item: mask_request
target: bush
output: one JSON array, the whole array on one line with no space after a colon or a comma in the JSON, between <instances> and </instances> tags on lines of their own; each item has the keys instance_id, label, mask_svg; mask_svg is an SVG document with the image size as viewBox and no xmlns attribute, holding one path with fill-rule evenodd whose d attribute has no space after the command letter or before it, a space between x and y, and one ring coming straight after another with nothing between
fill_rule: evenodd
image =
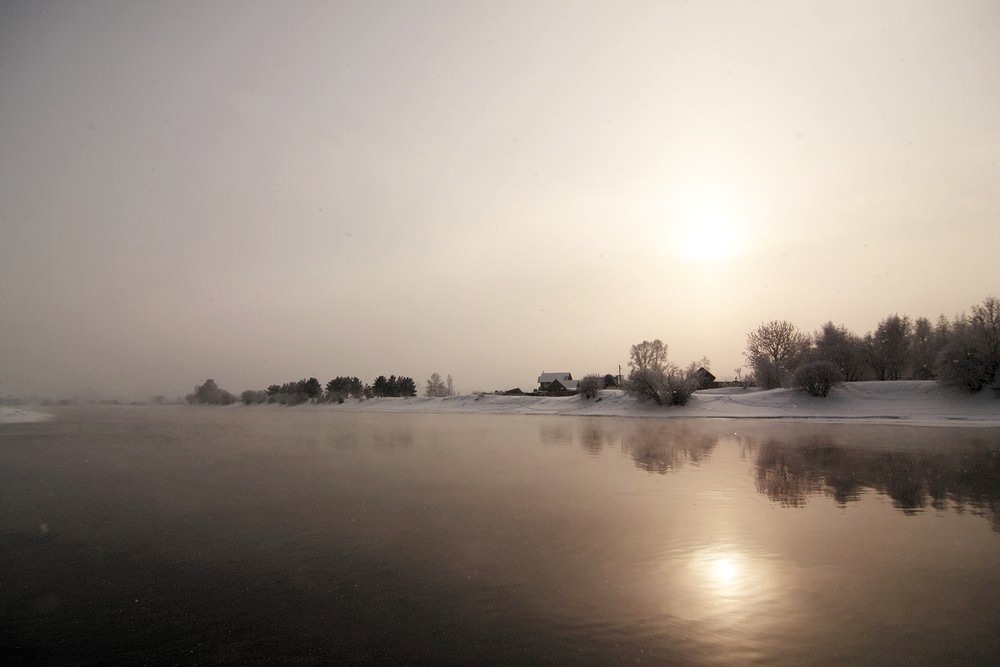
<instances>
[{"instance_id":1,"label":"bush","mask_svg":"<svg viewBox=\"0 0 1000 667\"><path fill-rule=\"evenodd\" d=\"M686 405L690 397L699 387L700 382L695 370L689 369L683 372L678 369L671 369L665 376L665 385L666 403L669 405Z\"/></svg>"},{"instance_id":2,"label":"bush","mask_svg":"<svg viewBox=\"0 0 1000 667\"><path fill-rule=\"evenodd\" d=\"M193 393L186 396L187 403L196 404L216 404L227 405L231 404L237 400L235 396L226 390L219 388L214 379L207 379L204 384L196 386Z\"/></svg>"},{"instance_id":3,"label":"bush","mask_svg":"<svg viewBox=\"0 0 1000 667\"><path fill-rule=\"evenodd\" d=\"M246 390L241 393L241 400L246 405L265 403L267 400L267 392L264 390Z\"/></svg>"},{"instance_id":4,"label":"bush","mask_svg":"<svg viewBox=\"0 0 1000 667\"><path fill-rule=\"evenodd\" d=\"M835 384L843 383L843 377L836 365L828 361L815 361L803 364L796 369L793 376L793 382L813 396L826 397Z\"/></svg>"},{"instance_id":5,"label":"bush","mask_svg":"<svg viewBox=\"0 0 1000 667\"><path fill-rule=\"evenodd\" d=\"M581 396L586 399L592 399L597 397L599 391L604 384L604 379L601 375L591 374L586 376L578 383L578 390Z\"/></svg>"}]
</instances>

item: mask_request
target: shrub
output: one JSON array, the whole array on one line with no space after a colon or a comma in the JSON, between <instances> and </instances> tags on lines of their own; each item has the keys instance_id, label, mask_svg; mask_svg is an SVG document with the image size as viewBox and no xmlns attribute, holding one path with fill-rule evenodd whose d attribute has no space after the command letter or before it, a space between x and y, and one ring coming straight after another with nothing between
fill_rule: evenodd
<instances>
[{"instance_id":1,"label":"shrub","mask_svg":"<svg viewBox=\"0 0 1000 667\"><path fill-rule=\"evenodd\" d=\"M690 397L699 387L699 379L695 371L690 368L683 372L678 369L671 369L665 376L665 383L666 403L670 405L686 405Z\"/></svg>"},{"instance_id":2,"label":"shrub","mask_svg":"<svg viewBox=\"0 0 1000 667\"><path fill-rule=\"evenodd\" d=\"M246 405L265 403L267 400L267 392L264 390L246 390L241 393L241 400Z\"/></svg>"},{"instance_id":3,"label":"shrub","mask_svg":"<svg viewBox=\"0 0 1000 667\"><path fill-rule=\"evenodd\" d=\"M803 364L795 370L793 378L794 384L800 387L813 396L826 397L834 385L843 382L843 377L836 365L828 361L816 361Z\"/></svg>"},{"instance_id":4,"label":"shrub","mask_svg":"<svg viewBox=\"0 0 1000 667\"><path fill-rule=\"evenodd\" d=\"M188 403L197 404L216 404L227 405L231 404L237 400L235 396L226 390L219 388L214 379L207 379L204 384L196 386L192 394L187 395L186 399Z\"/></svg>"},{"instance_id":5,"label":"shrub","mask_svg":"<svg viewBox=\"0 0 1000 667\"><path fill-rule=\"evenodd\" d=\"M592 399L597 397L599 391L602 387L604 383L604 377L594 374L589 374L579 381L578 390L581 396L586 399Z\"/></svg>"}]
</instances>

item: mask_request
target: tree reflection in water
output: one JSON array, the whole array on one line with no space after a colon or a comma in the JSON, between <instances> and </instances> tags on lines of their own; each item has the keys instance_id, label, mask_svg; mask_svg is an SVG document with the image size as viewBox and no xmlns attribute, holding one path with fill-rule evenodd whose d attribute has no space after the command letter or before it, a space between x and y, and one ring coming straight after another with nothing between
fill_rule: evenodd
<instances>
[{"instance_id":1,"label":"tree reflection in water","mask_svg":"<svg viewBox=\"0 0 1000 667\"><path fill-rule=\"evenodd\" d=\"M643 424L625 433L622 443L622 451L631 456L636 466L645 471L663 474L679 468L686 463L697 465L706 460L718 442L718 437L702 431L681 425L669 429L657 424Z\"/></svg>"},{"instance_id":2,"label":"tree reflection in water","mask_svg":"<svg viewBox=\"0 0 1000 667\"><path fill-rule=\"evenodd\" d=\"M1000 533L1000 438L994 429L919 429L903 426L783 423L772 421L751 423L728 420L627 420L595 418L575 422L544 422L539 431L541 442L567 444L575 441L588 455L598 456L606 449L616 448L631 458L637 468L652 473L664 474L707 461L720 442L739 446L741 457L750 458L757 490L772 500L791 507L803 506L811 495L825 495L841 506L858 501L867 488L888 496L895 507L907 514L917 514L929 507L942 511L949 508L986 517Z\"/></svg>"},{"instance_id":3,"label":"tree reflection in water","mask_svg":"<svg viewBox=\"0 0 1000 667\"><path fill-rule=\"evenodd\" d=\"M960 512L967 510L991 520L994 530L1000 531L1000 446L983 443L964 444L931 450L896 451L870 450L843 446L829 436L817 435L792 443L770 439L757 446L755 473L757 489L773 500L788 506L802 506L808 496L821 493L830 496L840 505L858 500L864 488L873 489L891 498L894 506L908 514L920 513L928 506L941 510L951 507Z\"/></svg>"},{"instance_id":4,"label":"tree reflection in water","mask_svg":"<svg viewBox=\"0 0 1000 667\"><path fill-rule=\"evenodd\" d=\"M698 424L682 423L677 421L663 422L651 420L630 420L590 418L577 422L574 430L571 422L544 422L539 425L539 437L541 442L547 444L565 444L575 442L589 455L598 456L607 448L616 448L631 457L636 466L645 471L663 474L678 469L686 463L697 465L706 460L719 440L720 432L716 429L701 429Z\"/></svg>"}]
</instances>

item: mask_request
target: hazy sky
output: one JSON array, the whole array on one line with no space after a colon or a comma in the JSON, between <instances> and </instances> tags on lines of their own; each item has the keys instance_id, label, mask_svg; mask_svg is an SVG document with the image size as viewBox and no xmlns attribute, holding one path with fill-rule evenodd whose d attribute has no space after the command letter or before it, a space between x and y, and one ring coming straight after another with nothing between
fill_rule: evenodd
<instances>
[{"instance_id":1,"label":"hazy sky","mask_svg":"<svg viewBox=\"0 0 1000 667\"><path fill-rule=\"evenodd\" d=\"M720 378L742 365L745 333L764 320L788 319L809 332L831 319L863 334L888 314L952 315L1000 290L1000 8L995 2L390 2L5 2L0 5L0 393L67 395L84 391L123 397L184 394L208 376L234 392L309 376L404 374L423 384L431 372L451 373L460 391L533 386L540 371L615 372L634 342L661 337L679 364L707 355Z\"/></svg>"}]
</instances>

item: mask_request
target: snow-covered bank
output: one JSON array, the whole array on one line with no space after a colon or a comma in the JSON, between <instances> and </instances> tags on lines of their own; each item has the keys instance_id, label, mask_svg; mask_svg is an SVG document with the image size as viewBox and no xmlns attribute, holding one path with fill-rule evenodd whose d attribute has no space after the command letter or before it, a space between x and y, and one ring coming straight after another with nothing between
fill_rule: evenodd
<instances>
[{"instance_id":1,"label":"snow-covered bank","mask_svg":"<svg viewBox=\"0 0 1000 667\"><path fill-rule=\"evenodd\" d=\"M1000 401L989 390L973 395L929 381L852 382L838 387L826 398L813 397L798 389L779 389L767 391L746 391L730 388L696 392L686 407L663 407L641 403L617 390L602 391L599 400L585 400L578 396L553 397L483 395L466 395L444 398L377 398L362 402L348 401L340 405L309 406L316 409L375 412L479 413L498 414L535 414L669 418L723 418L855 421L870 423L902 423L920 425L1000 426Z\"/></svg>"},{"instance_id":2,"label":"snow-covered bank","mask_svg":"<svg viewBox=\"0 0 1000 667\"><path fill-rule=\"evenodd\" d=\"M33 422L44 421L51 419L52 415L27 410L17 407L0 406L0 424Z\"/></svg>"}]
</instances>

